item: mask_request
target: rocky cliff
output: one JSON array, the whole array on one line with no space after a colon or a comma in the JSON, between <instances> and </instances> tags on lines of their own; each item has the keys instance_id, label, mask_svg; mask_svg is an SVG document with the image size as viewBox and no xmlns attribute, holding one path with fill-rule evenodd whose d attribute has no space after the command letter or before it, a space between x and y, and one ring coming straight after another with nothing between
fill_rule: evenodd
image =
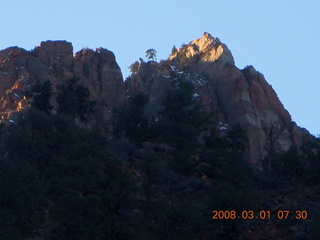
<instances>
[{"instance_id":1,"label":"rocky cliff","mask_svg":"<svg viewBox=\"0 0 320 240\"><path fill-rule=\"evenodd\" d=\"M0 51L0 95L1 99L0 112L0 117L2 122L14 122L18 112L29 106L31 100L26 97L26 93L35 83L49 81L52 86L53 96L57 93L57 86L61 85L65 85L68 79L77 78L81 84L89 88L92 99L96 101L97 105L95 116L96 122L103 124L109 121L111 109L124 100L124 85L121 70L116 62L114 54L106 49L100 48L95 50L87 49L82 49L73 56L73 47L71 43L64 41L47 41L42 43L32 51L27 51L17 47L11 47L4 50ZM54 107L52 113L56 111L57 104L55 98L52 96L51 103Z\"/></svg>"},{"instance_id":2,"label":"rocky cliff","mask_svg":"<svg viewBox=\"0 0 320 240\"><path fill-rule=\"evenodd\" d=\"M83 49L74 55L72 44L65 41L49 41L43 42L31 52L17 47L11 47L0 51L0 117L1 121L9 124L15 121L16 114L29 106L31 100L26 97L26 92L37 82L49 81L52 85L53 93L57 93L57 86L65 84L68 79L78 78L82 84L89 88L92 98L97 104L95 115L95 121L101 125L110 125L110 116L112 108L122 103L127 95L138 92L143 92L149 96L149 103L147 107L147 116L155 116L161 107L161 100L166 92L175 80L182 77L195 85L195 91L194 96L199 98L206 109L215 113L220 123L225 127L232 127L238 124L247 130L249 139L247 157L252 164L256 164L271 151L284 151L289 149L291 145L299 146L311 136L307 131L297 126L292 120L290 115L284 108L272 87L268 84L263 75L250 66L243 69L237 69L231 51L218 38L212 37L209 33L205 33L202 37L174 50L167 60L157 63L152 61L140 63L138 71L134 73L124 82L120 68L116 62L114 54L106 49L100 48L95 50ZM52 113L56 111L57 105L55 98L51 98L51 103L54 107Z\"/></svg>"},{"instance_id":3,"label":"rocky cliff","mask_svg":"<svg viewBox=\"0 0 320 240\"><path fill-rule=\"evenodd\" d=\"M164 93L172 81L182 76L188 81L191 81L195 86L195 96L199 97L206 110L215 112L221 125L232 127L238 124L247 131L249 139L249 149L247 153L247 158L253 164L257 164L272 151L286 151L292 146L299 146L305 141L311 138L308 131L299 127L293 122L289 113L283 106L272 87L268 84L263 75L251 66L241 69L237 68L231 52L226 45L221 42L218 38L212 37L209 33L205 33L202 37L174 50L167 60L160 63L157 69L152 68L148 63L141 64L139 71L126 80L126 84L129 90L136 91L141 91L149 95L151 100L149 105L150 113L154 109L159 108L160 95Z\"/></svg>"}]
</instances>

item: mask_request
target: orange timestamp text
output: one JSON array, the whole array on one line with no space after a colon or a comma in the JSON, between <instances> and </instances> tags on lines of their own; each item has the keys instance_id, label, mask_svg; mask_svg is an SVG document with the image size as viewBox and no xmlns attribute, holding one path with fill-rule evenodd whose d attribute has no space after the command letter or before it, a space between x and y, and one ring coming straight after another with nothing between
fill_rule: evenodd
<instances>
[{"instance_id":1,"label":"orange timestamp text","mask_svg":"<svg viewBox=\"0 0 320 240\"><path fill-rule=\"evenodd\" d=\"M271 213L271 211L260 210L262 211L245 210L240 212L238 212L234 210L216 210L212 211L212 215L213 213L212 219L216 220L229 219L242 219L246 220L257 219L270 219L274 217L278 219L307 219L308 217L308 212L305 210L298 210L294 211L284 210L279 210L273 213Z\"/></svg>"}]
</instances>

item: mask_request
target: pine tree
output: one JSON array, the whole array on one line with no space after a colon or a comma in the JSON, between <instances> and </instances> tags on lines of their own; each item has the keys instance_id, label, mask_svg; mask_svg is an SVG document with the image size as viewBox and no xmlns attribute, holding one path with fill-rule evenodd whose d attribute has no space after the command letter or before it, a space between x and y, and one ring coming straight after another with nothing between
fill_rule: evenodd
<instances>
[{"instance_id":1,"label":"pine tree","mask_svg":"<svg viewBox=\"0 0 320 240\"><path fill-rule=\"evenodd\" d=\"M149 62L150 61L154 61L158 58L156 58L157 51L154 49L148 49L146 52L146 56Z\"/></svg>"}]
</instances>

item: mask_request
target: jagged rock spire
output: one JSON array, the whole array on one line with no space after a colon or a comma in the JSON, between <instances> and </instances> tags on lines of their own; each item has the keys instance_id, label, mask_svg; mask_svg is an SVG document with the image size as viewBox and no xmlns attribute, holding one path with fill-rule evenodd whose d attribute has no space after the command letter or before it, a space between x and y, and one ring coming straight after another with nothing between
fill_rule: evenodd
<instances>
[{"instance_id":1,"label":"jagged rock spire","mask_svg":"<svg viewBox=\"0 0 320 240\"><path fill-rule=\"evenodd\" d=\"M184 52L187 58L191 59L195 57L199 57L201 61L206 62L213 62L218 61L220 65L224 65L228 63L228 64L235 65L234 59L231 52L225 44L221 43L220 39L212 36L212 35L206 32L200 38L192 41L187 45L185 45L178 49L176 52L169 56L169 60L172 60L178 56L180 52Z\"/></svg>"}]
</instances>

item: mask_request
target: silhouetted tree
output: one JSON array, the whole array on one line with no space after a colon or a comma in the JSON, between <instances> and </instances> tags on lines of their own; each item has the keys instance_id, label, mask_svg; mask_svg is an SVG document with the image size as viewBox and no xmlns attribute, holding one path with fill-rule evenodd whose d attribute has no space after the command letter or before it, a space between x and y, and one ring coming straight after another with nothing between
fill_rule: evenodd
<instances>
[{"instance_id":1,"label":"silhouetted tree","mask_svg":"<svg viewBox=\"0 0 320 240\"><path fill-rule=\"evenodd\" d=\"M157 52L155 49L148 49L146 52L146 57L148 60L149 61L154 61L156 60L156 56Z\"/></svg>"},{"instance_id":2,"label":"silhouetted tree","mask_svg":"<svg viewBox=\"0 0 320 240\"><path fill-rule=\"evenodd\" d=\"M176 53L177 49L175 45L174 45L172 49L171 54L172 54Z\"/></svg>"},{"instance_id":3,"label":"silhouetted tree","mask_svg":"<svg viewBox=\"0 0 320 240\"><path fill-rule=\"evenodd\" d=\"M268 153L264 160L266 166L265 167L268 176L270 177L272 173L272 162L274 159L276 155L276 144L279 138L283 132L284 131L284 127L282 123L280 121L276 121L271 123L269 128L266 134L267 142L268 142L268 146L266 146L266 149Z\"/></svg>"},{"instance_id":4,"label":"silhouetted tree","mask_svg":"<svg viewBox=\"0 0 320 240\"><path fill-rule=\"evenodd\" d=\"M50 112L53 107L50 103L50 100L52 93L51 85L49 81L47 81L43 83L38 82L34 85L29 93L26 94L33 98L32 107L36 108L46 113L50 113Z\"/></svg>"},{"instance_id":5,"label":"silhouetted tree","mask_svg":"<svg viewBox=\"0 0 320 240\"><path fill-rule=\"evenodd\" d=\"M145 115L145 106L149 100L148 96L142 93L137 94L133 95L128 98L126 103L121 106L121 107L114 109L113 114L113 120L114 133L117 138L122 138L124 134L124 136L134 142L140 144L147 139L147 135L149 130L148 127L148 120Z\"/></svg>"},{"instance_id":6,"label":"silhouetted tree","mask_svg":"<svg viewBox=\"0 0 320 240\"><path fill-rule=\"evenodd\" d=\"M95 102L90 99L90 93L88 88L78 83L79 79L74 78L69 80L66 86L65 85L59 86L58 97L57 95L57 100L59 104L59 112L62 113L68 114L74 117L74 118L79 117L83 121L87 121L94 110Z\"/></svg>"}]
</instances>

